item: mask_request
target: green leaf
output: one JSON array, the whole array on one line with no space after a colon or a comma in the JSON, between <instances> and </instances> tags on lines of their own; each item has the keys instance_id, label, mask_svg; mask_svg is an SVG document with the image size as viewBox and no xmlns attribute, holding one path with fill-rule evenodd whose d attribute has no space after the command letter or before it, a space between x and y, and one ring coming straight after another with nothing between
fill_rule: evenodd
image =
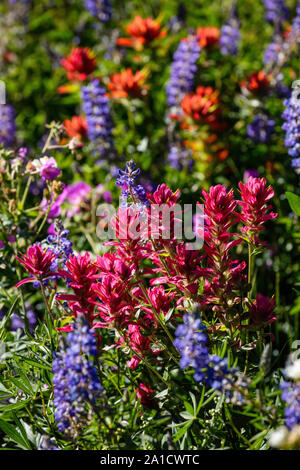
<instances>
[{"instance_id":1,"label":"green leaf","mask_svg":"<svg viewBox=\"0 0 300 470\"><path fill-rule=\"evenodd\" d=\"M0 426L1 430L15 442L20 445L23 449L27 450L31 450L31 446L30 445L21 435L12 424L9 423L0 419Z\"/></svg>"},{"instance_id":2,"label":"green leaf","mask_svg":"<svg viewBox=\"0 0 300 470\"><path fill-rule=\"evenodd\" d=\"M291 192L288 192L288 190L285 194L288 200L290 206L294 213L298 216L300 216L300 197L297 195Z\"/></svg>"}]
</instances>

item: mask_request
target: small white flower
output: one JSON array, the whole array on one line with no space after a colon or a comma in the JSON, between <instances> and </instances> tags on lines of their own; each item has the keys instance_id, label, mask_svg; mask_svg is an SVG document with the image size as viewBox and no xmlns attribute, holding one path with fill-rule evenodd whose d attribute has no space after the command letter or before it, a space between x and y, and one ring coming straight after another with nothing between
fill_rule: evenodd
<instances>
[{"instance_id":1,"label":"small white flower","mask_svg":"<svg viewBox=\"0 0 300 470\"><path fill-rule=\"evenodd\" d=\"M300 378L300 359L298 359L293 363L291 364L286 366L285 373L288 378L295 380L299 380Z\"/></svg>"},{"instance_id":2,"label":"small white flower","mask_svg":"<svg viewBox=\"0 0 300 470\"><path fill-rule=\"evenodd\" d=\"M285 443L287 439L289 433L287 428L285 426L281 426L281 427L271 433L269 440L269 443L271 447L278 448L282 447Z\"/></svg>"}]
</instances>

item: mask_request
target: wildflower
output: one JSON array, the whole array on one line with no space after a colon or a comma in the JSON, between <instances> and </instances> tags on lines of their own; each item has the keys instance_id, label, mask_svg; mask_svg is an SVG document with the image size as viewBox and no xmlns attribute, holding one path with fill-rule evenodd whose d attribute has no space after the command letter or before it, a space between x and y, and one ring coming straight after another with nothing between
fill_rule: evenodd
<instances>
[{"instance_id":1,"label":"wildflower","mask_svg":"<svg viewBox=\"0 0 300 470\"><path fill-rule=\"evenodd\" d=\"M263 327L277 320L274 312L274 308L275 300L264 296L258 293L256 299L252 306L249 302L247 305L249 310L250 317L254 326Z\"/></svg>"},{"instance_id":2,"label":"wildflower","mask_svg":"<svg viewBox=\"0 0 300 470\"><path fill-rule=\"evenodd\" d=\"M260 142L264 143L268 142L270 136L274 133L274 129L275 121L264 114L258 113L260 114L255 115L254 119L253 119L252 123L247 126L247 135L256 143Z\"/></svg>"},{"instance_id":3,"label":"wildflower","mask_svg":"<svg viewBox=\"0 0 300 470\"><path fill-rule=\"evenodd\" d=\"M278 23L288 19L289 15L289 10L285 5L285 0L265 0L263 1L265 8L265 16L266 20L272 23Z\"/></svg>"},{"instance_id":4,"label":"wildflower","mask_svg":"<svg viewBox=\"0 0 300 470\"><path fill-rule=\"evenodd\" d=\"M270 85L270 78L264 71L260 71L258 72L253 72L249 77L248 76L246 81L241 83L241 87L245 89L254 93L263 93L267 90Z\"/></svg>"},{"instance_id":5,"label":"wildflower","mask_svg":"<svg viewBox=\"0 0 300 470\"><path fill-rule=\"evenodd\" d=\"M274 64L283 62L285 54L285 50L283 42L283 39L281 35L276 34L273 38L271 43L267 45L266 50L265 48L263 59L263 63L266 65Z\"/></svg>"},{"instance_id":6,"label":"wildflower","mask_svg":"<svg viewBox=\"0 0 300 470\"><path fill-rule=\"evenodd\" d=\"M69 307L75 316L81 313L86 316L90 324L92 323L94 312L94 307L93 300L96 298L92 287L94 282L95 282L97 270L97 266L92 262L89 254L85 253L84 255L78 254L77 256L73 255L69 255L68 261L65 264L65 269L58 269L60 276L68 281L68 286L73 290L73 294L58 294L57 298L68 302Z\"/></svg>"},{"instance_id":7,"label":"wildflower","mask_svg":"<svg viewBox=\"0 0 300 470\"><path fill-rule=\"evenodd\" d=\"M133 73L131 69L129 68L124 71L120 73L115 74L110 77L110 81L108 84L108 89L110 90L112 97L116 99L120 98L133 97L140 97L144 95L146 90L144 83L146 77L144 73L140 71Z\"/></svg>"},{"instance_id":8,"label":"wildflower","mask_svg":"<svg viewBox=\"0 0 300 470\"><path fill-rule=\"evenodd\" d=\"M163 184L159 185L155 191L154 193L147 193L147 197L150 203L153 204L161 205L166 204L169 206L175 205L179 197L180 192L178 188L177 191L173 192L164 182Z\"/></svg>"},{"instance_id":9,"label":"wildflower","mask_svg":"<svg viewBox=\"0 0 300 470\"><path fill-rule=\"evenodd\" d=\"M55 445L52 439L48 436L44 436L42 441L40 445L40 450L62 450Z\"/></svg>"},{"instance_id":10,"label":"wildflower","mask_svg":"<svg viewBox=\"0 0 300 470\"><path fill-rule=\"evenodd\" d=\"M121 46L134 47L138 49L142 48L145 45L147 45L156 40L165 37L166 31L161 31L161 24L151 18L143 18L139 16L135 16L134 21L127 26L126 31L132 38L119 38L116 43Z\"/></svg>"},{"instance_id":11,"label":"wildflower","mask_svg":"<svg viewBox=\"0 0 300 470\"><path fill-rule=\"evenodd\" d=\"M204 298L204 302L210 302L216 304L214 308L218 315L222 322L222 317L229 309L229 304L234 304L242 301L235 293L236 288L245 281L243 274L246 264L231 259L230 254L230 250L241 242L230 230L237 220L234 213L237 203L234 199L232 190L228 192L224 186L217 185L210 188L209 193L203 190L204 199L204 209L205 223L204 230L198 231L198 235L205 240L204 249L208 257L208 263L211 270L208 276L211 280L206 282Z\"/></svg>"},{"instance_id":12,"label":"wildflower","mask_svg":"<svg viewBox=\"0 0 300 470\"><path fill-rule=\"evenodd\" d=\"M3 144L6 148L12 145L15 139L16 130L15 121L15 112L14 108L10 105L5 105L1 104L0 107L0 145Z\"/></svg>"},{"instance_id":13,"label":"wildflower","mask_svg":"<svg viewBox=\"0 0 300 470\"><path fill-rule=\"evenodd\" d=\"M221 392L225 391L229 392L236 381L237 369L229 369L228 365L228 361L217 356L210 355L207 346L208 341L206 333L206 329L200 319L190 314L186 314L183 318L184 323L179 325L175 332L176 338L173 345L178 349L181 354L180 365L182 369L189 367L193 368L195 372L194 377L195 381L200 382L209 387Z\"/></svg>"},{"instance_id":14,"label":"wildflower","mask_svg":"<svg viewBox=\"0 0 300 470\"><path fill-rule=\"evenodd\" d=\"M196 64L199 58L201 48L198 44L197 39L193 36L188 36L188 37L180 41L178 48L174 54L171 69L170 79L169 79L166 90L167 96L167 102L168 106L179 106L184 96L192 90L194 82L194 78L197 68Z\"/></svg>"},{"instance_id":15,"label":"wildflower","mask_svg":"<svg viewBox=\"0 0 300 470\"><path fill-rule=\"evenodd\" d=\"M53 364L54 403L55 411L54 418L58 425L58 430L74 437L76 437L83 423L86 423L88 418L87 409L87 403L94 409L96 405L96 399L100 394L102 390L97 371L90 358L97 355L96 339L91 333L88 326L81 316L74 325L74 330L67 335L66 342L66 347L61 347L54 357Z\"/></svg>"},{"instance_id":16,"label":"wildflower","mask_svg":"<svg viewBox=\"0 0 300 470\"><path fill-rule=\"evenodd\" d=\"M113 128L108 96L107 98L105 89L101 87L99 81L95 78L88 86L82 87L81 95L82 99L82 107L85 114L88 128L88 136L91 141L100 142L98 147L101 155L108 155L112 156L114 149L112 133L112 126Z\"/></svg>"},{"instance_id":17,"label":"wildflower","mask_svg":"<svg viewBox=\"0 0 300 470\"><path fill-rule=\"evenodd\" d=\"M198 27L196 31L196 36L198 43L199 46L204 48L209 47L219 42L220 30L216 27Z\"/></svg>"},{"instance_id":18,"label":"wildflower","mask_svg":"<svg viewBox=\"0 0 300 470\"><path fill-rule=\"evenodd\" d=\"M300 123L299 116L300 104L300 100L296 99L293 95L284 101L285 109L282 116L285 122L281 128L286 132L284 144L288 149L288 153L292 158L292 168L298 173L300 173Z\"/></svg>"},{"instance_id":19,"label":"wildflower","mask_svg":"<svg viewBox=\"0 0 300 470\"><path fill-rule=\"evenodd\" d=\"M29 308L29 309L26 310L26 320L28 324L28 328L31 334L33 332L37 324L37 319L36 315L33 310ZM13 331L17 331L19 329L24 330L25 321L17 314L15 312L11 317L11 328Z\"/></svg>"},{"instance_id":20,"label":"wildflower","mask_svg":"<svg viewBox=\"0 0 300 470\"><path fill-rule=\"evenodd\" d=\"M147 408L151 409L155 407L154 391L150 386L140 382L139 387L136 387L137 396L140 400L142 405L146 408Z\"/></svg>"},{"instance_id":21,"label":"wildflower","mask_svg":"<svg viewBox=\"0 0 300 470\"><path fill-rule=\"evenodd\" d=\"M76 137L80 140L82 140L86 138L87 134L87 123L84 117L82 116L73 116L70 120L66 119L63 123L65 129L67 134L70 138Z\"/></svg>"},{"instance_id":22,"label":"wildflower","mask_svg":"<svg viewBox=\"0 0 300 470\"><path fill-rule=\"evenodd\" d=\"M27 167L31 174L32 173L39 173L42 178L44 182L54 180L59 174L60 176L61 170L57 167L57 163L56 160L52 157L48 157L46 156L39 159L36 159L31 162L28 163Z\"/></svg>"},{"instance_id":23,"label":"wildflower","mask_svg":"<svg viewBox=\"0 0 300 470\"><path fill-rule=\"evenodd\" d=\"M142 334L140 325L135 324L129 324L125 335L125 339L121 338L119 342L119 345L129 346L131 350L138 354L134 354L132 358L127 362L128 367L129 367L134 371L139 364L146 355L153 354L153 352L150 347L152 341L144 334Z\"/></svg>"},{"instance_id":24,"label":"wildflower","mask_svg":"<svg viewBox=\"0 0 300 470\"><path fill-rule=\"evenodd\" d=\"M128 287L128 281L123 281L112 275L106 275L101 281L101 283L93 284L93 293L101 302L94 301L94 304L97 305L97 315L104 321L96 321L94 324L94 328L102 328L121 327L129 321L133 313L132 307L130 304L130 298L127 291Z\"/></svg>"},{"instance_id":25,"label":"wildflower","mask_svg":"<svg viewBox=\"0 0 300 470\"><path fill-rule=\"evenodd\" d=\"M214 127L218 126L218 119L220 112L218 108L219 101L218 96L218 91L213 90L211 87L206 87L200 86L196 88L196 93L187 95L183 99L181 105L182 109L186 115L191 116L194 120L198 121L202 120L206 123Z\"/></svg>"},{"instance_id":26,"label":"wildflower","mask_svg":"<svg viewBox=\"0 0 300 470\"><path fill-rule=\"evenodd\" d=\"M238 51L238 43L240 38L239 23L236 15L232 15L224 25L222 26L220 36L220 50L222 55L237 55Z\"/></svg>"},{"instance_id":27,"label":"wildflower","mask_svg":"<svg viewBox=\"0 0 300 470\"><path fill-rule=\"evenodd\" d=\"M16 259L25 267L32 277L23 280L19 282L16 286L17 287L29 282L41 281L59 273L52 273L51 268L52 264L56 256L51 250L43 249L40 244L36 244L29 247L25 256L24 254L22 259L16 255Z\"/></svg>"},{"instance_id":28,"label":"wildflower","mask_svg":"<svg viewBox=\"0 0 300 470\"><path fill-rule=\"evenodd\" d=\"M258 232L264 230L264 225L266 221L271 220L277 217L277 214L272 212L267 213L273 207L267 203L274 196L274 192L271 186L267 187L265 178L254 178L250 176L246 183L239 183L239 187L241 192L241 201L238 201L243 213L237 215L244 224L242 231L245 233L254 234L254 232ZM254 238L255 243L259 242L255 236Z\"/></svg>"},{"instance_id":29,"label":"wildflower","mask_svg":"<svg viewBox=\"0 0 300 470\"><path fill-rule=\"evenodd\" d=\"M96 60L92 52L89 48L84 48L78 47L72 49L69 55L61 61L62 66L66 69L68 79L72 81L83 81L87 79L91 75L95 69L96 65Z\"/></svg>"},{"instance_id":30,"label":"wildflower","mask_svg":"<svg viewBox=\"0 0 300 470\"><path fill-rule=\"evenodd\" d=\"M288 429L292 430L296 425L300 425L300 382L298 381L288 382L290 381L283 381L280 387L283 392L282 395L282 399L286 402L285 413L285 423Z\"/></svg>"},{"instance_id":31,"label":"wildflower","mask_svg":"<svg viewBox=\"0 0 300 470\"><path fill-rule=\"evenodd\" d=\"M287 364L285 370L285 375L290 379L296 380L300 380L300 359L298 359L296 360L290 364Z\"/></svg>"},{"instance_id":32,"label":"wildflower","mask_svg":"<svg viewBox=\"0 0 300 470\"><path fill-rule=\"evenodd\" d=\"M181 144L177 143L178 144L172 143L167 157L169 165L173 168L177 170L182 170L186 165L188 169L192 168L194 164L194 160L191 158L192 154L191 150L184 148Z\"/></svg>"},{"instance_id":33,"label":"wildflower","mask_svg":"<svg viewBox=\"0 0 300 470\"><path fill-rule=\"evenodd\" d=\"M72 246L72 242L68 239L69 231L64 229L62 222L59 219L55 221L55 234L48 236L46 240L47 244L51 250L56 256L54 263L55 263L55 270L57 269L60 262L63 268L70 255L73 254ZM52 267L53 270L53 264Z\"/></svg>"},{"instance_id":34,"label":"wildflower","mask_svg":"<svg viewBox=\"0 0 300 470\"><path fill-rule=\"evenodd\" d=\"M131 160L125 164L127 165L124 170L119 170L119 174L115 184L122 189L121 196L123 201L123 205L126 206L128 197L131 197L134 205L141 205L141 208L149 206L149 203L147 199L146 193L144 189L141 185L136 185L135 181L137 177L140 173L140 169L136 169L135 163Z\"/></svg>"},{"instance_id":35,"label":"wildflower","mask_svg":"<svg viewBox=\"0 0 300 470\"><path fill-rule=\"evenodd\" d=\"M112 4L110 0L85 0L85 5L86 9L90 12L91 15L99 19L100 21L105 23L111 20L112 14Z\"/></svg>"}]
</instances>

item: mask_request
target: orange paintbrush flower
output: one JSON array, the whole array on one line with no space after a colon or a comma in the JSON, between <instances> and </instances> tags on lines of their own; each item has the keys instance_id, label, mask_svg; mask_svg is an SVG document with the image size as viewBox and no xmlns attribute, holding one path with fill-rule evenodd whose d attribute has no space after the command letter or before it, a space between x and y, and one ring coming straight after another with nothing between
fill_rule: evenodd
<instances>
[{"instance_id":1,"label":"orange paintbrush flower","mask_svg":"<svg viewBox=\"0 0 300 470\"><path fill-rule=\"evenodd\" d=\"M200 121L202 120L206 123L214 127L218 127L218 119L220 112L218 106L219 102L218 95L218 91L214 90L210 87L199 86L196 90L196 93L187 95L183 98L181 106L185 114L191 117L196 121Z\"/></svg>"},{"instance_id":2,"label":"orange paintbrush flower","mask_svg":"<svg viewBox=\"0 0 300 470\"><path fill-rule=\"evenodd\" d=\"M256 93L264 92L269 86L270 84L270 78L264 71L260 71L258 72L253 72L249 77L248 76L246 81L240 84L242 88L246 88L249 91Z\"/></svg>"},{"instance_id":3,"label":"orange paintbrush flower","mask_svg":"<svg viewBox=\"0 0 300 470\"><path fill-rule=\"evenodd\" d=\"M67 134L70 138L77 137L77 139L81 140L85 138L86 138L87 132L87 123L84 117L82 116L74 116L70 119L66 119L63 123L65 129Z\"/></svg>"},{"instance_id":4,"label":"orange paintbrush flower","mask_svg":"<svg viewBox=\"0 0 300 470\"><path fill-rule=\"evenodd\" d=\"M150 43L155 40L163 37L166 35L166 31L161 31L161 24L151 18L143 18L139 16L135 16L134 21L127 26L126 31L131 37L129 38L119 38L116 43L121 46L129 47L133 47L139 49L143 47L143 45Z\"/></svg>"},{"instance_id":5,"label":"orange paintbrush flower","mask_svg":"<svg viewBox=\"0 0 300 470\"><path fill-rule=\"evenodd\" d=\"M198 27L196 33L197 41L198 39L198 44L202 47L209 47L219 42L220 30L216 27Z\"/></svg>"},{"instance_id":6,"label":"orange paintbrush flower","mask_svg":"<svg viewBox=\"0 0 300 470\"><path fill-rule=\"evenodd\" d=\"M110 91L112 97L118 99L118 98L135 97L139 97L145 94L147 86L143 84L146 78L145 73L138 71L135 73L129 68L124 71L120 73L113 74L110 78L110 82L108 84L108 88Z\"/></svg>"}]
</instances>

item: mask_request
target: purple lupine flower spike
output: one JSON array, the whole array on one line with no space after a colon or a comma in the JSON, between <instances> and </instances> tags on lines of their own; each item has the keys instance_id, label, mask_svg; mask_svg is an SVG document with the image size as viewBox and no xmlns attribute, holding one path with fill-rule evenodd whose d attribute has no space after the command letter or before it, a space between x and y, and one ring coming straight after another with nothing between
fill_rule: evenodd
<instances>
[{"instance_id":1,"label":"purple lupine flower spike","mask_svg":"<svg viewBox=\"0 0 300 470\"><path fill-rule=\"evenodd\" d=\"M111 1L107 0L85 0L85 6L92 16L97 17L101 22L105 23L111 20L112 14L112 5Z\"/></svg>"},{"instance_id":2,"label":"purple lupine flower spike","mask_svg":"<svg viewBox=\"0 0 300 470\"><path fill-rule=\"evenodd\" d=\"M198 45L197 38L193 36L190 36L185 39L181 40L177 49L174 54L170 78L166 89L168 106L179 106L185 94L186 94L192 90L194 82L194 78L197 68L196 63L198 60L200 53L200 46Z\"/></svg>"},{"instance_id":3,"label":"purple lupine flower spike","mask_svg":"<svg viewBox=\"0 0 300 470\"><path fill-rule=\"evenodd\" d=\"M6 148L12 145L15 139L16 128L15 123L15 112L14 108L10 105L4 105L0 104L0 145L3 144Z\"/></svg>"},{"instance_id":4,"label":"purple lupine flower spike","mask_svg":"<svg viewBox=\"0 0 300 470\"><path fill-rule=\"evenodd\" d=\"M54 402L55 412L54 416L55 420L58 424L59 431L72 435L77 432L78 427L87 420L87 404L89 403L92 407L96 407L96 398L100 395L102 388L97 371L91 359L97 355L96 339L91 332L83 316L79 316L74 326L74 330L67 335L67 345L59 350L53 361L53 366Z\"/></svg>"},{"instance_id":5,"label":"purple lupine flower spike","mask_svg":"<svg viewBox=\"0 0 300 470\"><path fill-rule=\"evenodd\" d=\"M247 125L247 135L256 143L260 142L265 143L269 141L270 137L274 132L275 121L271 119L265 114L259 113L254 118L251 124Z\"/></svg>"},{"instance_id":6,"label":"purple lupine flower spike","mask_svg":"<svg viewBox=\"0 0 300 470\"><path fill-rule=\"evenodd\" d=\"M98 79L93 79L88 86L82 87L81 95L82 99L82 107L85 114L88 126L88 136L90 140L98 143L99 145L97 149L103 157L108 153L110 157L114 156L114 147L112 133L113 126L109 104L109 99L106 95L106 90L101 87Z\"/></svg>"}]
</instances>

